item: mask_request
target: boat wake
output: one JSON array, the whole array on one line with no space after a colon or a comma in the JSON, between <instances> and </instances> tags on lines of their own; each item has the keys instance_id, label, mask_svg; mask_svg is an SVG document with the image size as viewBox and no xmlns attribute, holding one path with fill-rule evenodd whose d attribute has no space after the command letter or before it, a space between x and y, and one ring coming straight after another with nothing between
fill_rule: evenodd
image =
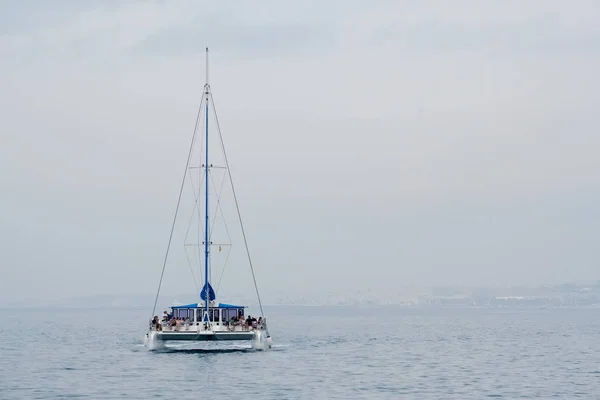
<instances>
[{"instance_id":1,"label":"boat wake","mask_svg":"<svg viewBox=\"0 0 600 400\"><path fill-rule=\"evenodd\" d=\"M240 353L252 352L257 351L251 348L224 348L220 349L216 348L214 349L192 348L185 348L185 349L169 347L164 347L166 348L152 350L156 353L166 353L189 354L217 354Z\"/></svg>"},{"instance_id":2,"label":"boat wake","mask_svg":"<svg viewBox=\"0 0 600 400\"><path fill-rule=\"evenodd\" d=\"M162 350L166 348L166 346L164 342L159 340L156 340L155 335L156 337L156 333L155 331L151 331L144 336L143 340L143 344L149 351Z\"/></svg>"},{"instance_id":3,"label":"boat wake","mask_svg":"<svg viewBox=\"0 0 600 400\"><path fill-rule=\"evenodd\" d=\"M225 348L213 348L209 349L205 348L180 348L170 345L157 349L149 350L154 353L167 354L214 354L253 353L262 351L264 350L255 349L251 347L245 347L233 348L229 347ZM274 347L268 350L270 351L280 351L284 350L286 346Z\"/></svg>"}]
</instances>

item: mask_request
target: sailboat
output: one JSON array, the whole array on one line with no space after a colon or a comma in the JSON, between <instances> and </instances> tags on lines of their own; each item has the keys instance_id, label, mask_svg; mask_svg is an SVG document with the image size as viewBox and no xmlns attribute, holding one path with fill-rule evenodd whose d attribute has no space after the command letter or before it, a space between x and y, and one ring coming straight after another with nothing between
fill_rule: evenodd
<instances>
[{"instance_id":1,"label":"sailboat","mask_svg":"<svg viewBox=\"0 0 600 400\"><path fill-rule=\"evenodd\" d=\"M150 323L144 338L144 345L150 349L161 348L166 342L175 341L249 341L254 349L270 349L272 344L258 289L238 203L219 125L208 77L208 46L206 52L206 79L193 135L168 243ZM214 168L225 170L230 182L235 206L256 293L261 314L258 320L246 315L247 306L219 302L216 298L216 292L211 284L211 252L216 245L221 252L222 244L214 244L211 236L214 225L209 208L209 183ZM176 222L180 208L186 178L194 168L199 171L204 187L202 194L201 183L195 196L196 207L191 214L197 213L198 221L198 259L204 271L203 286L194 302L181 305L172 305L169 312L160 317L155 314ZM225 165L219 166L211 164L209 148L209 105L213 109L214 125L213 129L217 131L221 153ZM197 133L200 125L204 125L200 143L200 161L198 166L190 165L196 144ZM204 113L204 124L200 123Z\"/></svg>"}]
</instances>

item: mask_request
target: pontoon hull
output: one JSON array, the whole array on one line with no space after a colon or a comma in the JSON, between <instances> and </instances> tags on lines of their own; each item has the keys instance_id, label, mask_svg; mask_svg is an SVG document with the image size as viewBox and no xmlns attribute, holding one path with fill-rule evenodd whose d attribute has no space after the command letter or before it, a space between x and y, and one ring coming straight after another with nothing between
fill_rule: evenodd
<instances>
[{"instance_id":1,"label":"pontoon hull","mask_svg":"<svg viewBox=\"0 0 600 400\"><path fill-rule=\"evenodd\" d=\"M242 341L252 340L255 336L255 332L205 332L183 331L160 331L155 333L155 339L163 341L237 341L244 340Z\"/></svg>"}]
</instances>

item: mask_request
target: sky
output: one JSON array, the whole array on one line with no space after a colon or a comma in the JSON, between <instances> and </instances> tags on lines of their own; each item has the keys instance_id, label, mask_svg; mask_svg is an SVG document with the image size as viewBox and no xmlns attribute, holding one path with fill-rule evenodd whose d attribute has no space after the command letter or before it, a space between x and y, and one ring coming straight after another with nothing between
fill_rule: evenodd
<instances>
[{"instance_id":1,"label":"sky","mask_svg":"<svg viewBox=\"0 0 600 400\"><path fill-rule=\"evenodd\" d=\"M263 302L275 291L298 293L314 291L391 291L410 285L530 285L599 280L600 119L595 112L600 104L600 7L596 1L343 1L261 2L239 1L0 1L0 303L30 299L50 300L66 297L156 293L180 185L205 80L205 46L210 47L209 79ZM183 250L183 237L178 233L173 240L174 255L167 264L162 293L189 293L192 302L197 294ZM254 293L240 235L233 238L223 294ZM235 218L235 208L228 208L227 215Z\"/></svg>"}]
</instances>

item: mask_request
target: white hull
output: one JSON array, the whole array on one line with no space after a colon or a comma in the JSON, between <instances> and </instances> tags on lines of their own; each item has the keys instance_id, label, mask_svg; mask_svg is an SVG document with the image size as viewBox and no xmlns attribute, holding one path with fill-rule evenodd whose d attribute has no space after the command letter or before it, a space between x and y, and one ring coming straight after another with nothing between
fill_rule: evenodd
<instances>
[{"instance_id":1,"label":"white hull","mask_svg":"<svg viewBox=\"0 0 600 400\"><path fill-rule=\"evenodd\" d=\"M223 331L219 332L203 331L198 332L190 331L156 331L155 336L156 340L167 341L224 341L247 340L252 340L255 336L255 332L237 332L233 331L231 332Z\"/></svg>"},{"instance_id":2,"label":"white hull","mask_svg":"<svg viewBox=\"0 0 600 400\"><path fill-rule=\"evenodd\" d=\"M272 346L272 340L263 330L245 331L158 331L152 330L145 335L144 340L144 346L152 350L164 348L165 342L172 341L194 341L198 342L215 341L250 341L253 349L261 350L270 349Z\"/></svg>"}]
</instances>

